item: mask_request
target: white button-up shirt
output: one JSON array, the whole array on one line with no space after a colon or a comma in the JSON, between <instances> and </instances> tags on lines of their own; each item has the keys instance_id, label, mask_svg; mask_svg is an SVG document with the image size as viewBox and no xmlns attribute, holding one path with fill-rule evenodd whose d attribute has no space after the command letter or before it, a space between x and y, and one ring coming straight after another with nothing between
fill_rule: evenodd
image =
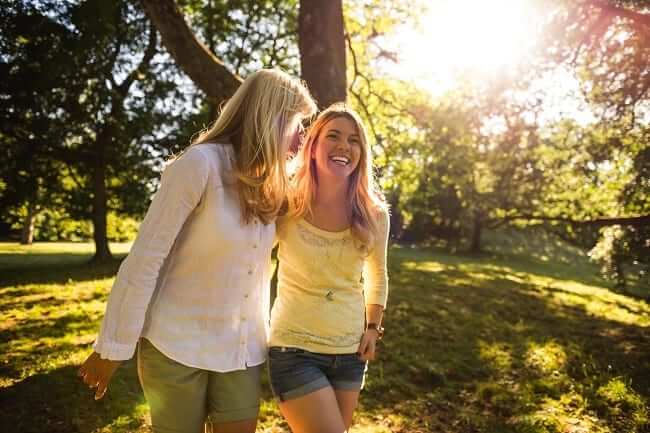
<instances>
[{"instance_id":1,"label":"white button-up shirt","mask_svg":"<svg viewBox=\"0 0 650 433\"><path fill-rule=\"evenodd\" d=\"M232 173L234 150L230 144L202 144L193 146L164 170L159 191L155 195L130 252L121 265L109 297L106 312L94 348L104 359L123 360L132 358L139 337L145 337L165 355L185 365L213 371L226 372L264 363L266 356L266 341L268 332L270 260L275 230L275 223L265 225L257 221L248 225L242 223L239 201Z\"/></svg>"}]
</instances>

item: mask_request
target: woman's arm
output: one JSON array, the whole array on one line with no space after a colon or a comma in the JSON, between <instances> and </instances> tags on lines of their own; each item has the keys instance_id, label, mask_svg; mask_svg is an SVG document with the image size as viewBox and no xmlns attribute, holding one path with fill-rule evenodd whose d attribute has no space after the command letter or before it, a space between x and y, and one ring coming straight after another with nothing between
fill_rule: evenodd
<instances>
[{"instance_id":1,"label":"woman's arm","mask_svg":"<svg viewBox=\"0 0 650 433\"><path fill-rule=\"evenodd\" d=\"M199 149L193 148L167 167L162 175L160 188L155 195L139 230L138 235L127 258L122 262L110 294L98 338L93 346L94 351L79 369L79 375L90 388L96 388L95 399L102 398L113 374L122 361L132 357L142 330L147 309L154 291L159 272L176 238L187 218L200 202L207 184L209 168L207 159Z\"/></svg>"},{"instance_id":2,"label":"woman's arm","mask_svg":"<svg viewBox=\"0 0 650 433\"><path fill-rule=\"evenodd\" d=\"M366 259L364 266L364 295L366 303L366 323L372 327L366 329L362 337L358 352L361 359L365 361L375 359L376 342L380 337L383 312L386 305L388 293L387 256L389 229L389 217L387 212L382 212L379 223L380 231L378 236L375 242L375 246Z\"/></svg>"},{"instance_id":3,"label":"woman's arm","mask_svg":"<svg viewBox=\"0 0 650 433\"><path fill-rule=\"evenodd\" d=\"M132 357L144 323L145 314L154 291L161 267L185 221L201 200L207 184L209 169L207 157L202 150L195 147L189 150L165 169L161 179L161 185L153 200L139 229L138 235L127 258L122 262L109 297L106 311L98 338L93 347L105 359L124 360Z\"/></svg>"}]
</instances>

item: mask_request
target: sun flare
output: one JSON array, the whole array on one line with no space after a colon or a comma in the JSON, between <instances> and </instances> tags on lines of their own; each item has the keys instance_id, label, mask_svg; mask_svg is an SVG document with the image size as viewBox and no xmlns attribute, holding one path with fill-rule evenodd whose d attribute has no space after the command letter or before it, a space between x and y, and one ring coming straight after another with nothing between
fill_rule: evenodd
<instances>
[{"instance_id":1,"label":"sun flare","mask_svg":"<svg viewBox=\"0 0 650 433\"><path fill-rule=\"evenodd\" d=\"M420 29L407 30L401 33L398 44L400 61L397 66L401 71L420 81L425 79L430 82L426 86L435 93L435 88L446 87L461 73L470 73L475 76L487 76L514 66L536 42L539 25L532 0L500 0L488 2L484 0L438 0L431 2L426 15L422 18Z\"/></svg>"}]
</instances>

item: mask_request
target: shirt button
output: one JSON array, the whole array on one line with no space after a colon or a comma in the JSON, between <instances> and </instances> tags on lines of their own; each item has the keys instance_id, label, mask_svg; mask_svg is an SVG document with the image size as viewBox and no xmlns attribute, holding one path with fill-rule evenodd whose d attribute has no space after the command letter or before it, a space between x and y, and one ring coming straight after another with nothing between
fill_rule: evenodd
<instances>
[{"instance_id":1,"label":"shirt button","mask_svg":"<svg viewBox=\"0 0 650 433\"><path fill-rule=\"evenodd\" d=\"M258 246L258 244L253 244L253 248L255 248L255 250Z\"/></svg>"},{"instance_id":2,"label":"shirt button","mask_svg":"<svg viewBox=\"0 0 650 433\"><path fill-rule=\"evenodd\" d=\"M242 321L246 321L247 320L246 317L242 317L241 319Z\"/></svg>"},{"instance_id":3,"label":"shirt button","mask_svg":"<svg viewBox=\"0 0 650 433\"><path fill-rule=\"evenodd\" d=\"M248 270L248 275L252 275L253 274L253 270L251 269Z\"/></svg>"},{"instance_id":4,"label":"shirt button","mask_svg":"<svg viewBox=\"0 0 650 433\"><path fill-rule=\"evenodd\" d=\"M248 298L249 296L249 295L247 292L244 296L244 298Z\"/></svg>"}]
</instances>

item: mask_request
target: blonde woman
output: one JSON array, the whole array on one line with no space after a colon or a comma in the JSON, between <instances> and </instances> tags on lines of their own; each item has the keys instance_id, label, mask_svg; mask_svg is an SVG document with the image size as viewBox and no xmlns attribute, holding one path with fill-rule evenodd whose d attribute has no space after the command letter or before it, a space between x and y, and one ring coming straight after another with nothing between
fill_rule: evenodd
<instances>
[{"instance_id":1,"label":"blonde woman","mask_svg":"<svg viewBox=\"0 0 650 433\"><path fill-rule=\"evenodd\" d=\"M287 182L285 167L287 149L300 132L301 120L315 112L315 104L301 82L278 70L261 70L248 77L225 105L212 127L200 134L194 143L168 165L129 255L122 263L113 286L94 351L81 367L79 373L87 385L95 389L95 399L102 398L114 372L121 362L132 357L137 348L138 373L151 413L153 431L157 433L196 433L203 430L206 422L215 432L254 432L259 404L260 371L265 360L268 322L268 268L275 230L275 217L285 198Z\"/></svg>"},{"instance_id":2,"label":"blonde woman","mask_svg":"<svg viewBox=\"0 0 650 433\"><path fill-rule=\"evenodd\" d=\"M282 412L294 433L340 433L349 429L362 385L367 361L374 359L377 341L382 335L381 319L388 295L386 258L389 223L387 207L373 180L371 155L364 127L358 115L343 104L335 104L321 113L310 129L305 143L297 157L298 168L293 180L294 190L290 193L289 213L278 222L279 259L278 292L271 315L269 362L270 381Z\"/></svg>"}]
</instances>

